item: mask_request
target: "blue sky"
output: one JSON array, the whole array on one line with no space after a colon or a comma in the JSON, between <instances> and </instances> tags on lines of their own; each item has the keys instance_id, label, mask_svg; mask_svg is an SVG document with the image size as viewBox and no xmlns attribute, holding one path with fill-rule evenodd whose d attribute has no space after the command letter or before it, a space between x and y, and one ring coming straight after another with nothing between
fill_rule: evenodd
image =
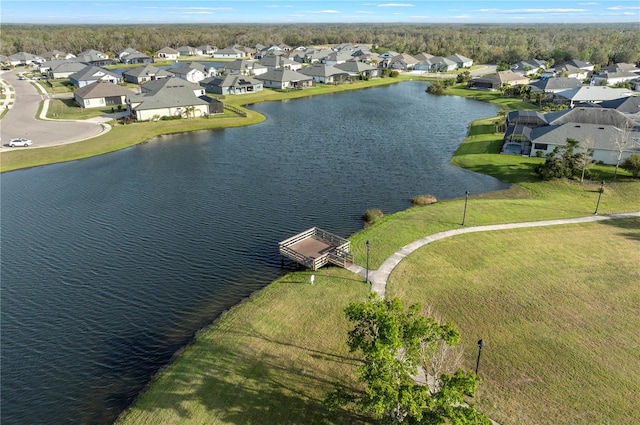
<instances>
[{"instance_id":1,"label":"blue sky","mask_svg":"<svg viewBox=\"0 0 640 425\"><path fill-rule=\"evenodd\" d=\"M400 0L396 1L310 1L306 0L286 1L271 0L253 1L236 0L232 1L155 0L107 1L95 1L89 0L63 1L1 0L0 5L0 23L90 24L200 23L369 23L392 22L423 23L598 23L631 22L640 24L640 0L570 1L566 0L456 1L423 0L419 1Z\"/></svg>"}]
</instances>

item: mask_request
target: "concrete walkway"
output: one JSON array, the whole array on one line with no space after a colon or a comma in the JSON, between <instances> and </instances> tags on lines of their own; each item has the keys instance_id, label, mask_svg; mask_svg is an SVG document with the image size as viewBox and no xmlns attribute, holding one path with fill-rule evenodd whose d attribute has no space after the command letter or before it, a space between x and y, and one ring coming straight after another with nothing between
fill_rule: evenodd
<instances>
[{"instance_id":1,"label":"concrete walkway","mask_svg":"<svg viewBox=\"0 0 640 425\"><path fill-rule=\"evenodd\" d=\"M389 257L381 266L378 270L369 270L369 279L371 283L371 289L383 298L385 297L388 278L396 266L406 257L410 254L423 246L433 242L454 236L469 233L535 227L582 223L616 219L635 218L640 217L640 212L632 213L600 216L596 215L578 218L504 224L470 227L464 227L438 233L422 238L407 245L400 249ZM366 276L366 269L357 265L353 265L347 269L365 278Z\"/></svg>"}]
</instances>

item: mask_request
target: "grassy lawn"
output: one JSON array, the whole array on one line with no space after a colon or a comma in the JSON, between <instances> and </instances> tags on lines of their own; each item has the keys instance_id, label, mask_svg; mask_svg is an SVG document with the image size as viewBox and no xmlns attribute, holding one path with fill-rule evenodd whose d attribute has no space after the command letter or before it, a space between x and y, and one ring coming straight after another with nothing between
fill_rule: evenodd
<instances>
[{"instance_id":1,"label":"grassy lawn","mask_svg":"<svg viewBox=\"0 0 640 425\"><path fill-rule=\"evenodd\" d=\"M464 368L474 369L478 338L487 340L480 371L483 381L474 402L487 414L502 424L548 424L638 423L640 419L634 397L640 390L640 360L637 328L640 302L640 272L637 266L640 256L640 219L464 235L425 246L402 262L391 276L388 291L408 304L418 302L457 324L463 336ZM290 273L223 316L176 359L118 422L124 424L155 423L371 423L351 412L327 412L321 401L334 382L354 387L357 360L346 351L346 324L342 309L351 301L364 299L369 288L358 277L336 267L317 271L315 285L308 284L310 272ZM453 161L459 164L483 164L489 174L507 176L516 189L470 198L466 226L591 215L596 202L599 185L594 181L583 183L565 181L537 182L531 167L539 160L496 154L491 119L475 123ZM464 200L455 200L411 209L388 216L351 238L357 263L365 264L365 240L371 240L371 268L377 268L391 253L410 242L433 233L459 227ZM638 211L640 183L623 174L616 183L606 184L600 213ZM595 167L599 176L611 176L613 167Z\"/></svg>"}]
</instances>

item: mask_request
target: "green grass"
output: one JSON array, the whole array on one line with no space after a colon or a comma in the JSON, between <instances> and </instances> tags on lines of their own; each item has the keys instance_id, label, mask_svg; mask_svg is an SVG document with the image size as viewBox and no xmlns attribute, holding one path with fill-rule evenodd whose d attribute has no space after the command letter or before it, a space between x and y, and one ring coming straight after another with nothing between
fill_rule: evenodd
<instances>
[{"instance_id":1,"label":"green grass","mask_svg":"<svg viewBox=\"0 0 640 425\"><path fill-rule=\"evenodd\" d=\"M637 318L640 314L640 269L640 219L464 235L425 246L405 259L391 275L388 291L408 304L418 302L457 324L463 336L464 368L474 369L478 338L487 340L480 372L484 380L473 402L499 423L556 424L637 423L640 417L634 403L640 388ZM329 424L373 422L347 411L329 413L320 401L335 382L354 387L357 359L346 351L346 324L342 310L347 303L365 298L368 289L360 278L342 269L328 268L316 272L315 286L308 283L311 272L291 273L232 310L205 331L158 378L118 423L125 424L156 423L324 423ZM492 154L492 128L479 121L452 161L458 163L487 164L487 172L508 176L517 185L507 191L470 197L466 226L592 215L599 187L597 182L536 182L525 157ZM441 231L460 227L463 199L412 208L386 217L351 238L357 263L365 264L365 240L371 240L371 263L374 270L391 254L411 241ZM622 175L620 181L606 185L600 206L602 214L638 210L640 183ZM610 176L614 167L598 167L597 173Z\"/></svg>"},{"instance_id":2,"label":"green grass","mask_svg":"<svg viewBox=\"0 0 640 425\"><path fill-rule=\"evenodd\" d=\"M636 396L640 391L640 338L637 331L640 300L640 247L640 219L611 222L465 235L435 243L421 249L396 268L388 286L389 294L434 308L445 320L456 322L461 332L465 354L464 367L474 369L478 349L475 342L481 338L486 341L480 371L483 380L476 400L480 409L502 424L552 424L639 423L640 414L636 408Z\"/></svg>"}]
</instances>

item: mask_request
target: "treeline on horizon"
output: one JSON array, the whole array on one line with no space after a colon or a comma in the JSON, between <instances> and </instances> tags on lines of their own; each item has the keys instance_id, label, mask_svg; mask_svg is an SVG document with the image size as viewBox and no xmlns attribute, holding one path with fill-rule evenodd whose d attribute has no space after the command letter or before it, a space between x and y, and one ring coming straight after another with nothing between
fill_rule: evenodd
<instances>
[{"instance_id":1,"label":"treeline on horizon","mask_svg":"<svg viewBox=\"0 0 640 425\"><path fill-rule=\"evenodd\" d=\"M0 54L9 55L22 51L34 54L57 50L76 54L91 49L113 54L130 47L151 56L164 47L211 45L222 48L237 44L254 48L256 44L269 45L284 43L292 47L305 46L335 45L343 43L365 44L402 53L416 54L422 51L437 56L447 56L456 53L472 58L477 63L512 63L532 59L554 60L556 64L573 58L602 65L621 62L638 64L640 60L640 25L636 23L622 24L594 24L468 25L367 24L242 24L180 25L176 24L152 25L36 25L4 24L0 36Z\"/></svg>"}]
</instances>

